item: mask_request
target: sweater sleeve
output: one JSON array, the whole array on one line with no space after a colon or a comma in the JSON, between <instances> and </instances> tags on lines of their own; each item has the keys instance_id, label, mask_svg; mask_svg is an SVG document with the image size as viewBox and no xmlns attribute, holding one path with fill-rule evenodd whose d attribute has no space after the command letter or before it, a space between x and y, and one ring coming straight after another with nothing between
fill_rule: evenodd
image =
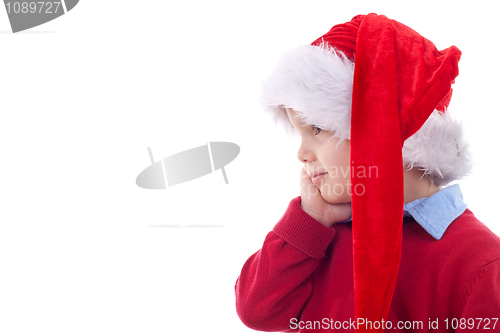
<instances>
[{"instance_id":1,"label":"sweater sleeve","mask_svg":"<svg viewBox=\"0 0 500 333\"><path fill-rule=\"evenodd\" d=\"M472 331L480 332L484 331L493 332L500 332L500 258L479 268L477 272L471 277L465 290L460 303L461 313L458 323L457 332L471 332L471 325L474 326Z\"/></svg>"},{"instance_id":2,"label":"sweater sleeve","mask_svg":"<svg viewBox=\"0 0 500 333\"><path fill-rule=\"evenodd\" d=\"M300 195L291 201L285 213L273 229L267 236L261 249L254 254L246 261L236 282L235 288L237 313L243 323L252 329L264 331L283 331L294 332L289 327L293 318L300 319L300 314L312 291L311 275L316 268L328 245L333 239L335 235L335 230L325 226L308 215L300 208L301 198Z\"/></svg>"}]
</instances>

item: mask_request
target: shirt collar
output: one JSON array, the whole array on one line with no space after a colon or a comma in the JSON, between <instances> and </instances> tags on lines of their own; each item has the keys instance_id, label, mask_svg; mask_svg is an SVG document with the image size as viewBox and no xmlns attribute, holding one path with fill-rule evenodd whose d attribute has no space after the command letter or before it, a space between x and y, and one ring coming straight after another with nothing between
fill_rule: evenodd
<instances>
[{"instance_id":1,"label":"shirt collar","mask_svg":"<svg viewBox=\"0 0 500 333\"><path fill-rule=\"evenodd\" d=\"M420 198L404 205L404 216L412 216L419 225L437 240L441 239L444 233L450 224L466 210L467 206L463 201L462 193L459 184L455 184L445 188L426 198ZM352 221L352 217L348 219L337 223L347 223Z\"/></svg>"},{"instance_id":2,"label":"shirt collar","mask_svg":"<svg viewBox=\"0 0 500 333\"><path fill-rule=\"evenodd\" d=\"M427 198L421 198L404 205L405 216L411 215L425 230L437 240L441 239L444 233L450 224L466 210L467 206L463 201L462 193L459 184L454 184L439 191Z\"/></svg>"}]
</instances>

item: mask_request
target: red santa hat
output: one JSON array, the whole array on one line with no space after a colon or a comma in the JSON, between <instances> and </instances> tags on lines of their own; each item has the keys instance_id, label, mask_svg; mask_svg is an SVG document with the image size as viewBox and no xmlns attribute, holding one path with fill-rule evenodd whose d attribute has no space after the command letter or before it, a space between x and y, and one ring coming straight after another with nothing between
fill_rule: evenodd
<instances>
[{"instance_id":1,"label":"red santa hat","mask_svg":"<svg viewBox=\"0 0 500 333\"><path fill-rule=\"evenodd\" d=\"M397 276L401 253L403 208L404 200L403 165L422 169L427 177L439 187L470 173L471 163L460 122L451 118L447 109L452 93L451 85L458 74L458 62L462 53L454 46L438 52L434 44L407 26L384 16L373 14L355 16L350 22L337 25L310 45L299 46L283 56L263 86L261 101L265 109L290 132L294 132L284 108L293 108L304 122L335 133L341 140L351 139L351 164L354 168L377 166L378 178L357 178L356 172L351 174L351 187L362 185L365 191L361 196L352 191L352 198L355 311L356 317L375 321L387 318Z\"/></svg>"}]
</instances>

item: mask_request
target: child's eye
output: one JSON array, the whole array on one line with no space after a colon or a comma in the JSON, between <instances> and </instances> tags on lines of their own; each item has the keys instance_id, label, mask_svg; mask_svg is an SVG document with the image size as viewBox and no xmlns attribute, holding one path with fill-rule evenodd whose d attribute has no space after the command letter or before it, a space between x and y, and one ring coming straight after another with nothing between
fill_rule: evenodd
<instances>
[{"instance_id":1,"label":"child's eye","mask_svg":"<svg viewBox=\"0 0 500 333\"><path fill-rule=\"evenodd\" d=\"M313 131L314 131L314 135L318 135L322 130L322 129L314 125L312 125Z\"/></svg>"}]
</instances>

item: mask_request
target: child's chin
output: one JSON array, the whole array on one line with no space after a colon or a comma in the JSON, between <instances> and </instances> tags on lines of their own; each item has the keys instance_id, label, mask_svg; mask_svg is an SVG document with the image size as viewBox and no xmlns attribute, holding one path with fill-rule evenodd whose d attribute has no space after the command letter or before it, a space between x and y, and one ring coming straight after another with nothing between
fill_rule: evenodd
<instances>
[{"instance_id":1,"label":"child's chin","mask_svg":"<svg viewBox=\"0 0 500 333\"><path fill-rule=\"evenodd\" d=\"M349 203L351 202L350 198L339 198L337 197L332 200L330 199L326 199L325 197L325 201L331 204L336 204Z\"/></svg>"},{"instance_id":2,"label":"child's chin","mask_svg":"<svg viewBox=\"0 0 500 333\"><path fill-rule=\"evenodd\" d=\"M325 201L331 204L335 204L350 203L351 201L351 197L348 195L338 195L332 194L322 193L322 196Z\"/></svg>"}]
</instances>

